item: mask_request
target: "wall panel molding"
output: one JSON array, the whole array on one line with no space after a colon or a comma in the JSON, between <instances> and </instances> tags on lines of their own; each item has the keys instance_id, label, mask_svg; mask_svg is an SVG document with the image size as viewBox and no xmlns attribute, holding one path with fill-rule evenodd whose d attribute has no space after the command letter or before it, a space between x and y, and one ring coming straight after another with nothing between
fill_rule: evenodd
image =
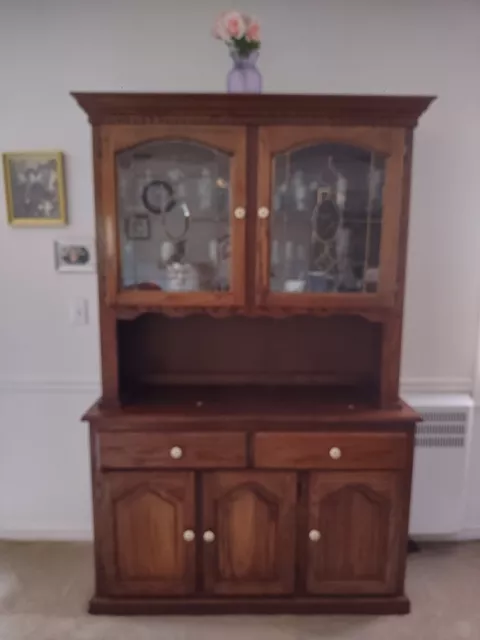
<instances>
[{"instance_id":1,"label":"wall panel molding","mask_svg":"<svg viewBox=\"0 0 480 640\"><path fill-rule=\"evenodd\" d=\"M470 378L401 378L401 394L410 393L464 393L471 394L473 389L473 380Z\"/></svg>"},{"instance_id":2,"label":"wall panel molding","mask_svg":"<svg viewBox=\"0 0 480 640\"><path fill-rule=\"evenodd\" d=\"M100 393L101 385L99 378L51 377L39 378L24 376L26 377L14 376L16 377L0 376L0 393ZM422 378L402 378L401 383L401 393L472 393L474 381L470 378Z\"/></svg>"},{"instance_id":3,"label":"wall panel molding","mask_svg":"<svg viewBox=\"0 0 480 640\"><path fill-rule=\"evenodd\" d=\"M68 378L64 377L48 378L16 377L0 377L0 393L83 393L95 393L100 394L101 388L100 380L93 378L89 379L81 378Z\"/></svg>"}]
</instances>

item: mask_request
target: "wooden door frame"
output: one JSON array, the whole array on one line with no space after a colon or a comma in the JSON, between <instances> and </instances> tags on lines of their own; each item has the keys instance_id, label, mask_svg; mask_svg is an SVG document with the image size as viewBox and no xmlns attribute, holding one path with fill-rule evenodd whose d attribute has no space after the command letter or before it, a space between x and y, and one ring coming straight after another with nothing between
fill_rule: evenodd
<instances>
[{"instance_id":1,"label":"wooden door frame","mask_svg":"<svg viewBox=\"0 0 480 640\"><path fill-rule=\"evenodd\" d=\"M272 209L273 156L278 153L317 143L330 143L349 144L387 155L384 188L379 289L377 293L330 293L326 294L304 293L278 293L270 291L270 226L271 214L263 220L257 215L256 282L255 300L257 306L312 309L317 308L343 310L390 308L394 307L397 284L398 243L400 232L405 144L405 130L397 127L317 126L274 125L260 127L258 131L258 169L257 206Z\"/></svg>"},{"instance_id":2,"label":"wooden door frame","mask_svg":"<svg viewBox=\"0 0 480 640\"><path fill-rule=\"evenodd\" d=\"M102 187L100 213L103 224L106 304L110 307L200 307L241 307L245 300L245 258L246 220L234 218L233 212L238 207L246 208L246 127L235 125L167 125L163 124L139 125L105 125L101 127L102 158L100 174ZM150 141L175 139L203 144L228 154L231 158L230 172L231 180L230 221L231 237L230 292L171 292L136 290L121 290L121 256L119 224L117 210L116 166L115 161L116 153Z\"/></svg>"}]
</instances>

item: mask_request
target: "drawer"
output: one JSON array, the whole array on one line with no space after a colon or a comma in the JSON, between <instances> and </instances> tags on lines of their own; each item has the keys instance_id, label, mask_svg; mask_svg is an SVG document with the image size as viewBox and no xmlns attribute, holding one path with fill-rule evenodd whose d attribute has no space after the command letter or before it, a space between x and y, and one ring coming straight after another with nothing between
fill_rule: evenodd
<instances>
[{"instance_id":1,"label":"drawer","mask_svg":"<svg viewBox=\"0 0 480 640\"><path fill-rule=\"evenodd\" d=\"M118 468L199 468L244 467L246 463L246 442L244 433L192 433L184 432L172 433L138 432L105 432L97 435L99 441L100 467L113 469Z\"/></svg>"},{"instance_id":2,"label":"drawer","mask_svg":"<svg viewBox=\"0 0 480 640\"><path fill-rule=\"evenodd\" d=\"M303 433L269 433L263 432L256 434L254 441L254 462L256 467L267 468L319 469L401 469L407 465L407 438L405 433L380 433L376 432L366 433L347 432Z\"/></svg>"}]
</instances>

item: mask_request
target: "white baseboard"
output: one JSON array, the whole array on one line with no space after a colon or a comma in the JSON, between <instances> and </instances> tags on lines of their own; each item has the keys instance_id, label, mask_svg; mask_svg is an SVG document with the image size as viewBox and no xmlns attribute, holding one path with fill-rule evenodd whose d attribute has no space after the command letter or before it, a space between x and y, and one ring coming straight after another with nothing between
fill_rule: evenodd
<instances>
[{"instance_id":1,"label":"white baseboard","mask_svg":"<svg viewBox=\"0 0 480 640\"><path fill-rule=\"evenodd\" d=\"M458 534L457 538L462 541L469 541L480 540L480 526L478 527L466 529L462 531Z\"/></svg>"},{"instance_id":2,"label":"white baseboard","mask_svg":"<svg viewBox=\"0 0 480 640\"><path fill-rule=\"evenodd\" d=\"M419 543L424 542L464 542L480 540L480 527L475 527L477 528L466 529L457 533L447 534L418 534L420 535L411 534L411 538Z\"/></svg>"},{"instance_id":3,"label":"white baseboard","mask_svg":"<svg viewBox=\"0 0 480 640\"><path fill-rule=\"evenodd\" d=\"M0 529L0 540L19 541L31 542L36 541L80 542L91 542L93 538L92 530L87 529L5 529Z\"/></svg>"}]
</instances>

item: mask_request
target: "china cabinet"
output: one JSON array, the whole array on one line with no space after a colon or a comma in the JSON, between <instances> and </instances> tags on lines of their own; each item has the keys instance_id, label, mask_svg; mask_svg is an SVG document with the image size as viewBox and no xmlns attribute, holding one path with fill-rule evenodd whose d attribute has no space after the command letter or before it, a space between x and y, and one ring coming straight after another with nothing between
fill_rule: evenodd
<instances>
[{"instance_id":1,"label":"china cabinet","mask_svg":"<svg viewBox=\"0 0 480 640\"><path fill-rule=\"evenodd\" d=\"M398 398L399 371L413 130L432 97L116 94L78 94L73 94L92 124L99 276L98 274L103 395L84 417L90 424L95 541L96 588L89 609L95 613L321 612L404 613L410 610L404 587L415 413Z\"/></svg>"}]
</instances>

